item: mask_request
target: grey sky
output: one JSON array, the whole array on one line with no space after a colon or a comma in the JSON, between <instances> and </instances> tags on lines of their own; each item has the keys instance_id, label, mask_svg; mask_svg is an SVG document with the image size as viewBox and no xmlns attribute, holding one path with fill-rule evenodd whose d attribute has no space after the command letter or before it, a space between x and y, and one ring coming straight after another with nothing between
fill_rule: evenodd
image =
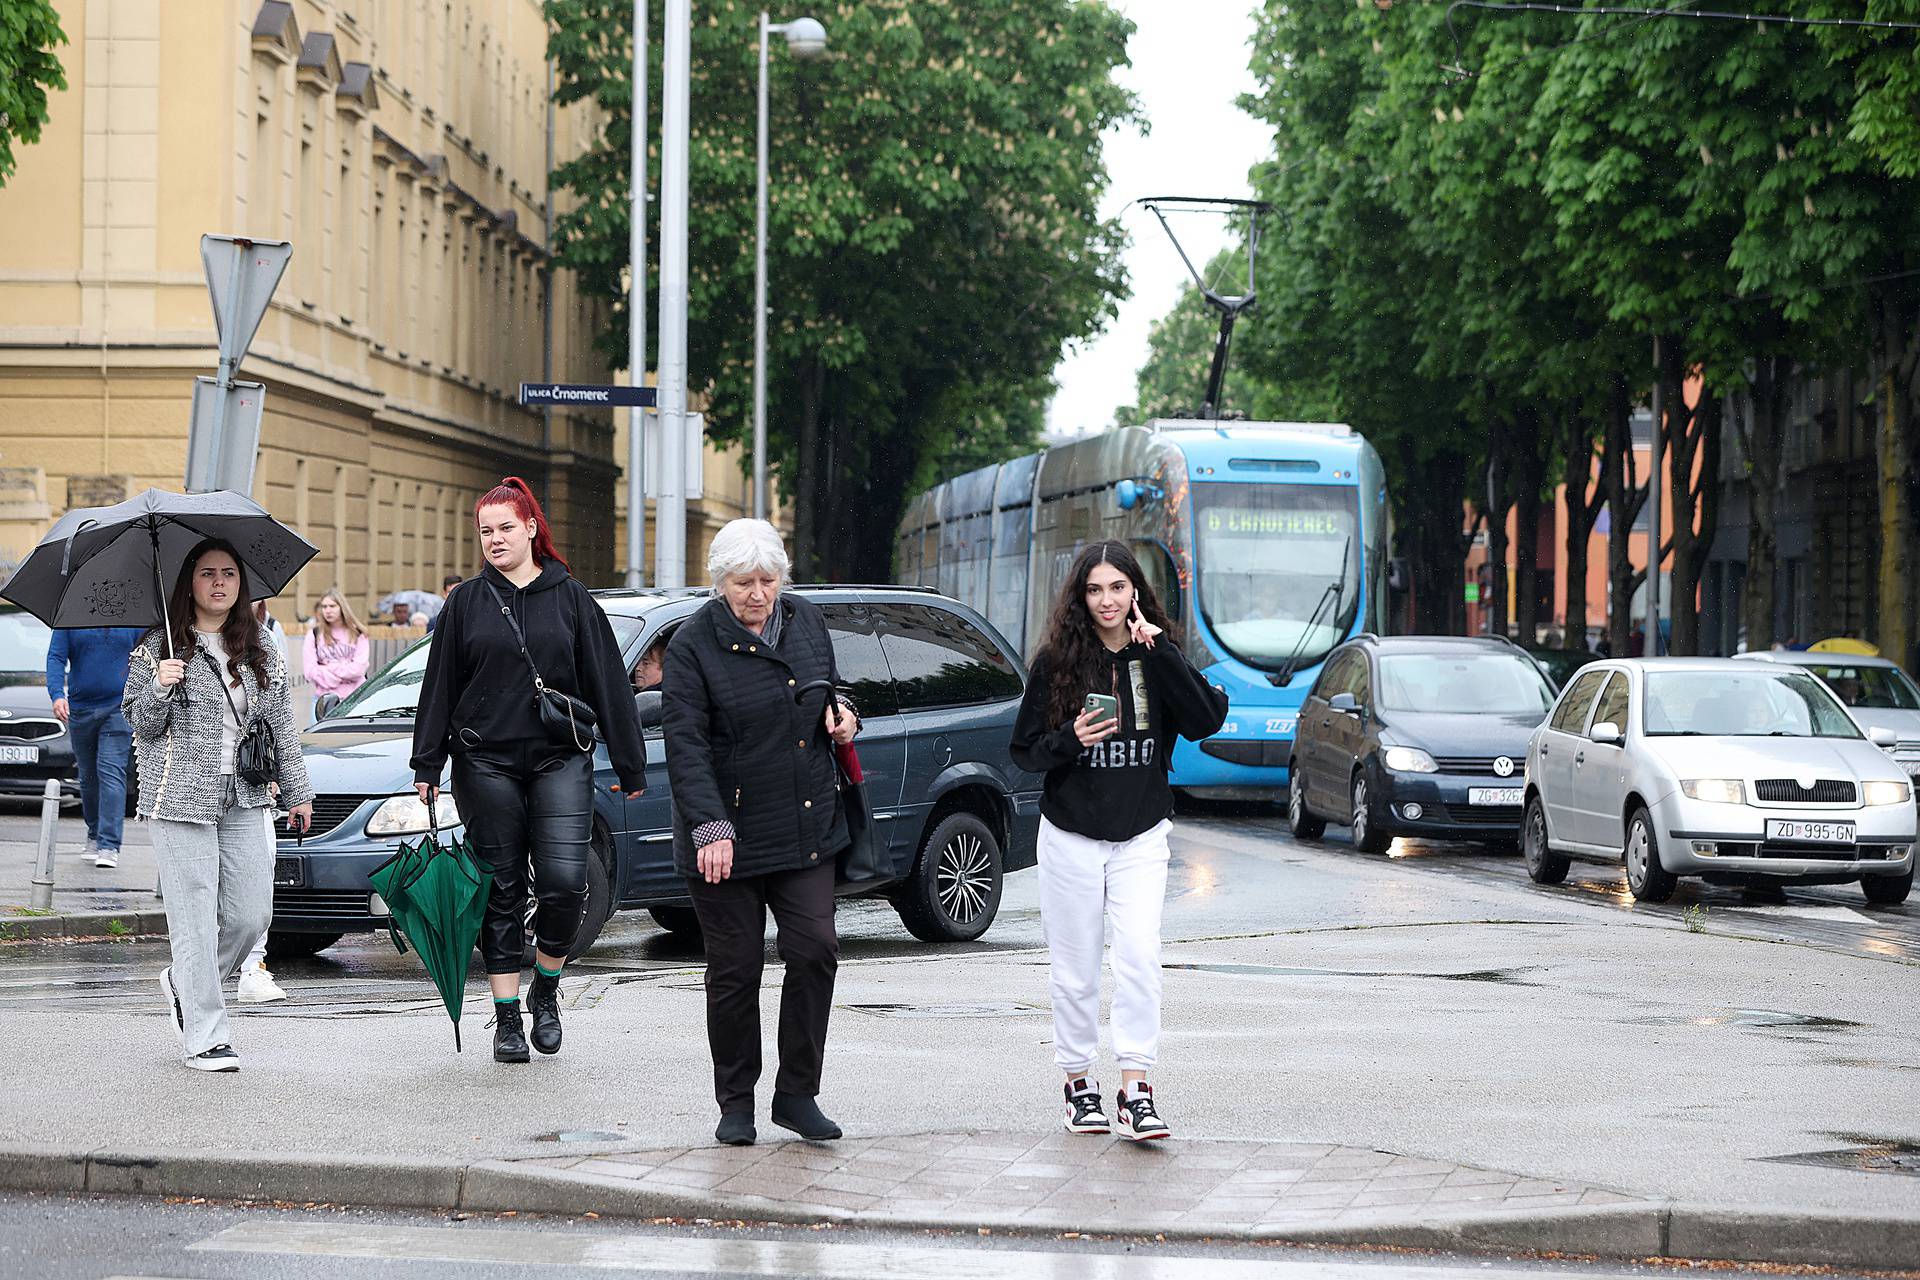
<instances>
[{"instance_id":1,"label":"grey sky","mask_svg":"<svg viewBox=\"0 0 1920 1280\"><path fill-rule=\"evenodd\" d=\"M1139 97L1152 130L1144 137L1130 130L1111 132L1105 148L1112 180L1102 212L1111 217L1140 196L1153 195L1244 196L1250 194L1247 172L1272 147L1266 128L1237 109L1237 96L1252 89L1247 47L1254 30L1254 0L1112 0L1137 26L1129 48L1133 64L1120 77ZM1061 387L1049 408L1048 423L1052 431L1096 430L1111 424L1115 407L1135 400L1135 374L1146 356L1149 325L1172 305L1187 275L1153 215L1134 207L1122 216L1132 240L1125 257L1133 292L1105 332L1091 343L1070 345L1056 371ZM1187 217L1174 227L1198 266L1225 242L1224 222ZM1204 387L1195 385L1196 408Z\"/></svg>"}]
</instances>

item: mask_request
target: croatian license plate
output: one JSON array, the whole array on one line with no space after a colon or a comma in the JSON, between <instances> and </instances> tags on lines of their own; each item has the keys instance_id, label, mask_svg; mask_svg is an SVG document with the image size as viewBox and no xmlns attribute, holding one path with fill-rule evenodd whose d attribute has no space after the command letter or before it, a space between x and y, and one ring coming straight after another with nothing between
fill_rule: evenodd
<instances>
[{"instance_id":1,"label":"croatian license plate","mask_svg":"<svg viewBox=\"0 0 1920 1280\"><path fill-rule=\"evenodd\" d=\"M304 869L303 860L296 856L276 857L273 882L275 886L304 887Z\"/></svg>"},{"instance_id":2,"label":"croatian license plate","mask_svg":"<svg viewBox=\"0 0 1920 1280\"><path fill-rule=\"evenodd\" d=\"M1766 823L1766 838L1770 841L1778 841L1832 844L1853 844L1856 837L1856 824L1852 822L1812 821L1777 819L1768 819Z\"/></svg>"},{"instance_id":3,"label":"croatian license plate","mask_svg":"<svg viewBox=\"0 0 1920 1280\"><path fill-rule=\"evenodd\" d=\"M1475 787L1468 790L1469 805L1486 806L1519 807L1524 801L1524 788L1493 788Z\"/></svg>"},{"instance_id":4,"label":"croatian license plate","mask_svg":"<svg viewBox=\"0 0 1920 1280\"><path fill-rule=\"evenodd\" d=\"M40 757L40 747L31 745L0 745L0 764L37 764Z\"/></svg>"}]
</instances>

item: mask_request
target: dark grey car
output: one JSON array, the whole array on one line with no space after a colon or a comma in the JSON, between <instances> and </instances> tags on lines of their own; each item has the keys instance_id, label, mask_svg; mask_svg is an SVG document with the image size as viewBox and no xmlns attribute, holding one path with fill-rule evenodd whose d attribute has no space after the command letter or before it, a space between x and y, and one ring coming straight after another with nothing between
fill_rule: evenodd
<instances>
[{"instance_id":1,"label":"dark grey car","mask_svg":"<svg viewBox=\"0 0 1920 1280\"><path fill-rule=\"evenodd\" d=\"M879 884L842 885L843 894L884 895L916 938L963 942L983 935L997 913L1004 873L1034 865L1041 779L1012 765L1007 748L1026 674L1010 646L973 610L947 597L912 588L803 587L793 589L822 607L832 634L843 690L860 711L864 726L857 744L877 833L892 856L893 876ZM299 843L280 822L272 947L278 954L311 954L348 933L386 927L386 914L366 878L397 846L426 830L428 813L413 792L409 767L413 710L431 636L404 653L303 736L303 751L316 795L314 832ZM649 752L648 792L637 799L620 792L603 746L595 751L595 815L588 899L574 954L585 951L615 909L646 908L663 927L680 933L698 930L683 882L672 866L670 804L657 692L637 694ZM710 592L595 592L609 618L629 671L705 603ZM457 832L457 794L440 815Z\"/></svg>"},{"instance_id":2,"label":"dark grey car","mask_svg":"<svg viewBox=\"0 0 1920 1280\"><path fill-rule=\"evenodd\" d=\"M49 778L59 781L65 799L78 799L77 765L67 727L55 717L47 694L46 659L52 632L43 622L11 606L0 608L0 795L40 797Z\"/></svg>"}]
</instances>

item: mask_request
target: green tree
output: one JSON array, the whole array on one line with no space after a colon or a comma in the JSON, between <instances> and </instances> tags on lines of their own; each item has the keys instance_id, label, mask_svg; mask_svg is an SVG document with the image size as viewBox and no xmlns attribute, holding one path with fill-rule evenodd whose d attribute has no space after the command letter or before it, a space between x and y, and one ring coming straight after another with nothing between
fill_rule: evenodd
<instances>
[{"instance_id":1,"label":"green tree","mask_svg":"<svg viewBox=\"0 0 1920 1280\"><path fill-rule=\"evenodd\" d=\"M1137 400L1116 410L1117 425L1138 425L1155 418L1193 417L1201 408L1219 335L1219 314L1189 280L1175 303L1150 329L1148 357L1137 374ZM1231 349L1224 380L1221 416L1231 418L1265 418L1274 412L1271 393L1257 377L1236 365ZM1238 280L1244 284L1246 256L1244 245L1223 248L1208 263L1201 276L1212 285Z\"/></svg>"},{"instance_id":2,"label":"green tree","mask_svg":"<svg viewBox=\"0 0 1920 1280\"><path fill-rule=\"evenodd\" d=\"M1095 213L1106 182L1100 133L1133 117L1134 101L1113 81L1131 26L1104 4L1048 0L932 6L901 0L844 1L825 13L832 53L815 64L775 60L770 196L769 449L796 514L796 571L825 578L885 576L909 478L965 440L998 440L1008 451L1025 448L1062 342L1098 331L1122 293L1119 228ZM713 435L735 439L750 425L756 4L717 0L703 7L693 33L689 343L692 385L707 392ZM578 272L586 290L616 305L604 348L617 361L626 349L622 274L627 252L630 8L623 0L547 0L562 102L594 98L607 120L601 143L555 175L580 201L561 218L562 262Z\"/></svg>"},{"instance_id":3,"label":"green tree","mask_svg":"<svg viewBox=\"0 0 1920 1280\"><path fill-rule=\"evenodd\" d=\"M4 185L16 168L15 141L30 144L37 142L48 115L47 92L66 90L67 82L54 49L68 41L51 0L7 0L0 8L0 185Z\"/></svg>"}]
</instances>

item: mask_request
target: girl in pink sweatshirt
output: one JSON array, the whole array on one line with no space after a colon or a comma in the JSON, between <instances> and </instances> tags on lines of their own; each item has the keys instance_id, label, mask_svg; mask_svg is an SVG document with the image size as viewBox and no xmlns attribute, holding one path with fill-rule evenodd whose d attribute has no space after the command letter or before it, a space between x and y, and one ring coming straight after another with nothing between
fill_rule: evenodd
<instances>
[{"instance_id":1,"label":"girl in pink sweatshirt","mask_svg":"<svg viewBox=\"0 0 1920 1280\"><path fill-rule=\"evenodd\" d=\"M343 699L359 688L367 676L370 644L365 628L338 592L331 590L322 596L316 605L303 646L303 671L316 696L333 694Z\"/></svg>"}]
</instances>

